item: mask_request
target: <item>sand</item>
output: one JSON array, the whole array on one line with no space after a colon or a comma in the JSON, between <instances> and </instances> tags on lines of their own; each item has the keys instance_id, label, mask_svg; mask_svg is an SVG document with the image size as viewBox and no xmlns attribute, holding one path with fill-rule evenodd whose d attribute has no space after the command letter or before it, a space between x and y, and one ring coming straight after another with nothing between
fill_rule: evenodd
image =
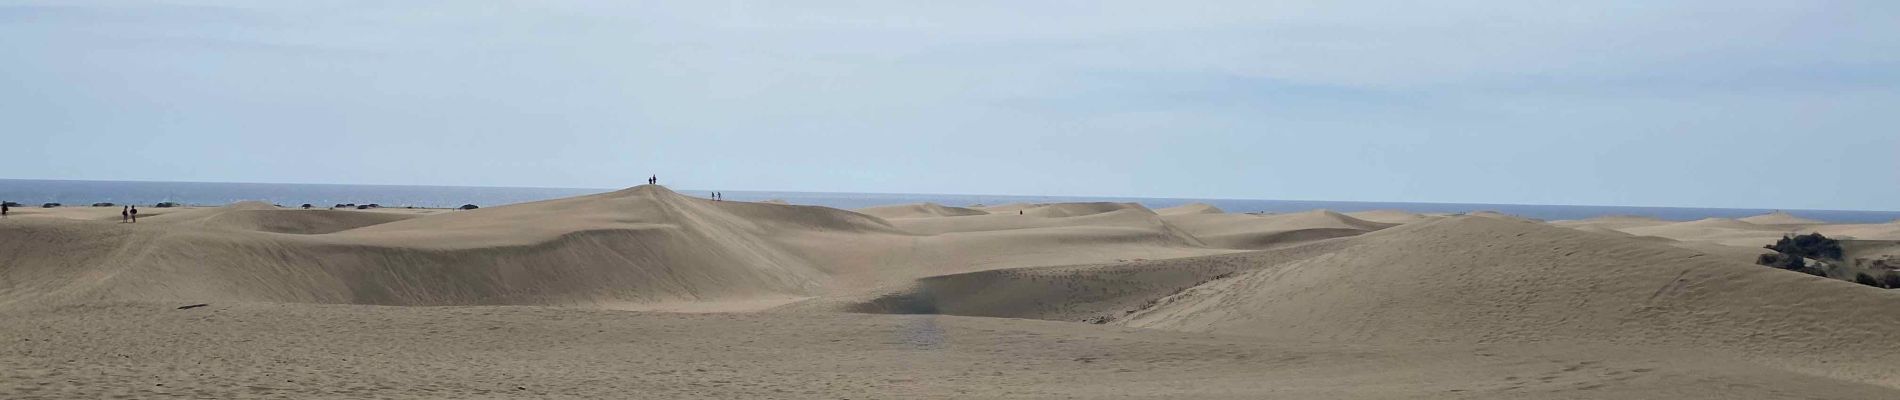
<instances>
[{"instance_id":1,"label":"sand","mask_svg":"<svg viewBox=\"0 0 1900 400\"><path fill-rule=\"evenodd\" d=\"M198 397L381 398L1511 398L1898 398L1900 389L1900 293L1753 265L1742 259L1784 231L1854 232L1868 237L1900 233L1897 224L1835 225L1780 217L1682 222L1613 218L1546 223L1494 213L1428 217L1401 212L1234 214L1201 204L1155 210L1126 203L1021 204L965 208L923 203L856 210L691 198L655 185L609 193L472 210L297 210L259 204L146 210L139 224L119 224L115 208L24 209L0 224L0 350L0 398ZM1897 248L1868 245L1860 252L1890 252Z\"/></svg>"}]
</instances>

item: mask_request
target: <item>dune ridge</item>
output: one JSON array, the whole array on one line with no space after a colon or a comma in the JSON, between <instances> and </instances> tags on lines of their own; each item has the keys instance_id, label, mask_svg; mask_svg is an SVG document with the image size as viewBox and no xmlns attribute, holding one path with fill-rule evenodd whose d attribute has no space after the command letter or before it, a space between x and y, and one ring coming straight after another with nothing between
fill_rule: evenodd
<instances>
[{"instance_id":1,"label":"dune ridge","mask_svg":"<svg viewBox=\"0 0 1900 400\"><path fill-rule=\"evenodd\" d=\"M783 248L803 231L824 230L898 235L897 231L875 217L819 207L775 206L694 199L651 186L603 194L409 218L324 234L292 235L252 235L223 233L261 212L289 215L325 215L298 210L267 210L253 204L193 211L123 226L31 227L4 231L11 239L56 237L100 246L57 254L31 247L12 254L33 258L19 264L60 265L70 284L49 293L50 297L72 299L178 299L406 305L502 304L582 305L631 302L696 301L809 295L822 285L826 275L807 258ZM33 293L12 293L17 300Z\"/></svg>"},{"instance_id":2,"label":"dune ridge","mask_svg":"<svg viewBox=\"0 0 1900 400\"><path fill-rule=\"evenodd\" d=\"M860 213L887 219L910 218L923 218L980 215L986 215L990 213L980 210L968 208L943 206L935 203L912 204L883 206L864 208L855 210Z\"/></svg>"},{"instance_id":3,"label":"dune ridge","mask_svg":"<svg viewBox=\"0 0 1900 400\"><path fill-rule=\"evenodd\" d=\"M1766 214L1740 218L1740 221L1761 225L1799 225L1822 224L1827 222L1818 220L1799 217L1783 211L1775 211L1770 213Z\"/></svg>"},{"instance_id":4,"label":"dune ridge","mask_svg":"<svg viewBox=\"0 0 1900 400\"><path fill-rule=\"evenodd\" d=\"M0 222L0 317L0 347L1 397L242 396L262 393L315 397L490 397L505 393L552 397L609 397L630 392L662 397L974 397L1625 398L1895 398L1900 387L1900 293L1749 264L1765 242L1793 230L1900 236L1900 224L1780 224L1784 219L1673 221L1618 216L1548 223L1489 212L1431 217L1398 211L1236 214L1196 204L1154 210L1132 203L1019 204L963 208L924 203L858 210L700 199L651 185L591 195L462 211L293 210L255 202L156 211L136 224L118 224L108 208L36 212ZM1876 239L1849 241L1854 254L1900 255L1900 244ZM334 371L376 371L374 379Z\"/></svg>"},{"instance_id":5,"label":"dune ridge","mask_svg":"<svg viewBox=\"0 0 1900 400\"><path fill-rule=\"evenodd\" d=\"M1210 204L1198 202L1154 210L1157 214L1162 215L1206 214L1223 214L1227 212Z\"/></svg>"}]
</instances>

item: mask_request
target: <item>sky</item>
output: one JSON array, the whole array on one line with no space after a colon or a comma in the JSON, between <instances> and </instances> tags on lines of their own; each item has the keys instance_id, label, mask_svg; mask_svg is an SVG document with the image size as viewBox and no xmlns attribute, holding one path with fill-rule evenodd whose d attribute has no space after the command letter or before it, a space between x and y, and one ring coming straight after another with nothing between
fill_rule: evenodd
<instances>
[{"instance_id":1,"label":"sky","mask_svg":"<svg viewBox=\"0 0 1900 400\"><path fill-rule=\"evenodd\" d=\"M614 188L637 185L650 173L677 187L704 189L1826 209L1900 210L1900 2L1888 1L956 1L675 1L660 2L466 1L0 1L0 178Z\"/></svg>"}]
</instances>

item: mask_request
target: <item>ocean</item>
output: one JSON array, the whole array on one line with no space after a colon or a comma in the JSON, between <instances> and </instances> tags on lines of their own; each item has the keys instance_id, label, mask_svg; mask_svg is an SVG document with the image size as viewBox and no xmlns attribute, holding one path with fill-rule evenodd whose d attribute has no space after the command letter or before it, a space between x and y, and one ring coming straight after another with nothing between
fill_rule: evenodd
<instances>
[{"instance_id":1,"label":"ocean","mask_svg":"<svg viewBox=\"0 0 1900 400\"><path fill-rule=\"evenodd\" d=\"M0 200L34 206L55 201L71 207L103 202L122 204L150 204L170 202L194 205L221 205L241 201L254 200L289 206L307 203L322 206L345 203L366 204L373 203L391 207L454 207L469 203L484 207L612 191L604 188L550 188L244 183L105 181L0 179ZM850 209L881 205L928 202L954 206L1065 202L1137 202L1154 209L1197 202L1211 204L1229 212L1256 212L1279 213L1326 209L1345 212L1392 209L1421 213L1450 213L1492 211L1544 220L1577 219L1609 215L1629 215L1681 221L1709 218L1737 218L1777 211L1766 209L1490 204L1222 199L928 194L781 192L767 191L721 190L729 200L742 201L782 200L788 203ZM1782 210L1797 216L1839 223L1876 223L1900 220L1900 211L1813 210ZM712 189L674 189L683 194L704 197Z\"/></svg>"}]
</instances>

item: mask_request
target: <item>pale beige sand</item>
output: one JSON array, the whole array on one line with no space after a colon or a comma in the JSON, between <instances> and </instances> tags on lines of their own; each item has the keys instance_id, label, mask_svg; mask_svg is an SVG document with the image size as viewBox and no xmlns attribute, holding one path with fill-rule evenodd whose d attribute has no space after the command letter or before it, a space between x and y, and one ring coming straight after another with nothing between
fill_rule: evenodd
<instances>
[{"instance_id":1,"label":"pale beige sand","mask_svg":"<svg viewBox=\"0 0 1900 400\"><path fill-rule=\"evenodd\" d=\"M966 208L945 206L933 203L921 203L917 204L897 205L873 207L855 210L860 213L887 219L910 218L927 218L978 215L986 215L990 213L980 210Z\"/></svg>"},{"instance_id":2,"label":"pale beige sand","mask_svg":"<svg viewBox=\"0 0 1900 400\"><path fill-rule=\"evenodd\" d=\"M1765 225L1798 225L1821 224L1826 223L1823 221L1798 217L1782 211L1777 211L1767 214L1741 218L1740 221L1756 224Z\"/></svg>"},{"instance_id":3,"label":"pale beige sand","mask_svg":"<svg viewBox=\"0 0 1900 400\"><path fill-rule=\"evenodd\" d=\"M1703 399L1774 398L1884 399L1897 393L1890 388L1794 373L1717 354L1646 347L1479 345L1400 345L1274 341L1242 336L1194 334L1042 321L959 317L844 314L672 314L527 307L391 307L290 304L222 304L187 310L137 303L88 305L27 312L0 312L9 323L1 325L0 392L14 398L651 398L1066 398L1529 399L1640 398Z\"/></svg>"},{"instance_id":4,"label":"pale beige sand","mask_svg":"<svg viewBox=\"0 0 1900 400\"><path fill-rule=\"evenodd\" d=\"M1227 212L1213 205L1202 203L1190 203L1178 206L1165 208L1155 210L1156 214L1165 215L1206 214L1222 214Z\"/></svg>"},{"instance_id":5,"label":"pale beige sand","mask_svg":"<svg viewBox=\"0 0 1900 400\"><path fill-rule=\"evenodd\" d=\"M1438 218L1433 216L1396 210L1374 210L1370 211L1365 211L1345 213L1345 215L1363 220L1386 223L1400 224L1423 221L1429 219Z\"/></svg>"},{"instance_id":6,"label":"pale beige sand","mask_svg":"<svg viewBox=\"0 0 1900 400\"><path fill-rule=\"evenodd\" d=\"M1247 214L1203 213L1184 213L1162 216L1163 220L1200 239L1209 246L1236 249L1263 249L1323 239L1357 235L1397 225L1363 220L1326 210L1317 210L1303 213L1257 215Z\"/></svg>"},{"instance_id":7,"label":"pale beige sand","mask_svg":"<svg viewBox=\"0 0 1900 400\"><path fill-rule=\"evenodd\" d=\"M205 397L363 398L972 398L1895 398L1900 395L1900 322L1893 292L1745 264L1727 233L1757 230L1728 221L1559 227L1510 216L1427 217L1388 212L1352 216L1325 211L1258 216L1193 205L1159 210L1123 203L1029 204L966 208L924 204L846 211L820 207L704 200L644 186L603 194L473 210L291 210L260 204L150 210L138 224L118 224L115 209L27 209L0 224L0 322L0 398ZM1887 224L1810 227L1868 233L1900 232ZM1644 239L1624 231L1638 229L1718 240ZM926 312L961 316L863 314Z\"/></svg>"}]
</instances>

